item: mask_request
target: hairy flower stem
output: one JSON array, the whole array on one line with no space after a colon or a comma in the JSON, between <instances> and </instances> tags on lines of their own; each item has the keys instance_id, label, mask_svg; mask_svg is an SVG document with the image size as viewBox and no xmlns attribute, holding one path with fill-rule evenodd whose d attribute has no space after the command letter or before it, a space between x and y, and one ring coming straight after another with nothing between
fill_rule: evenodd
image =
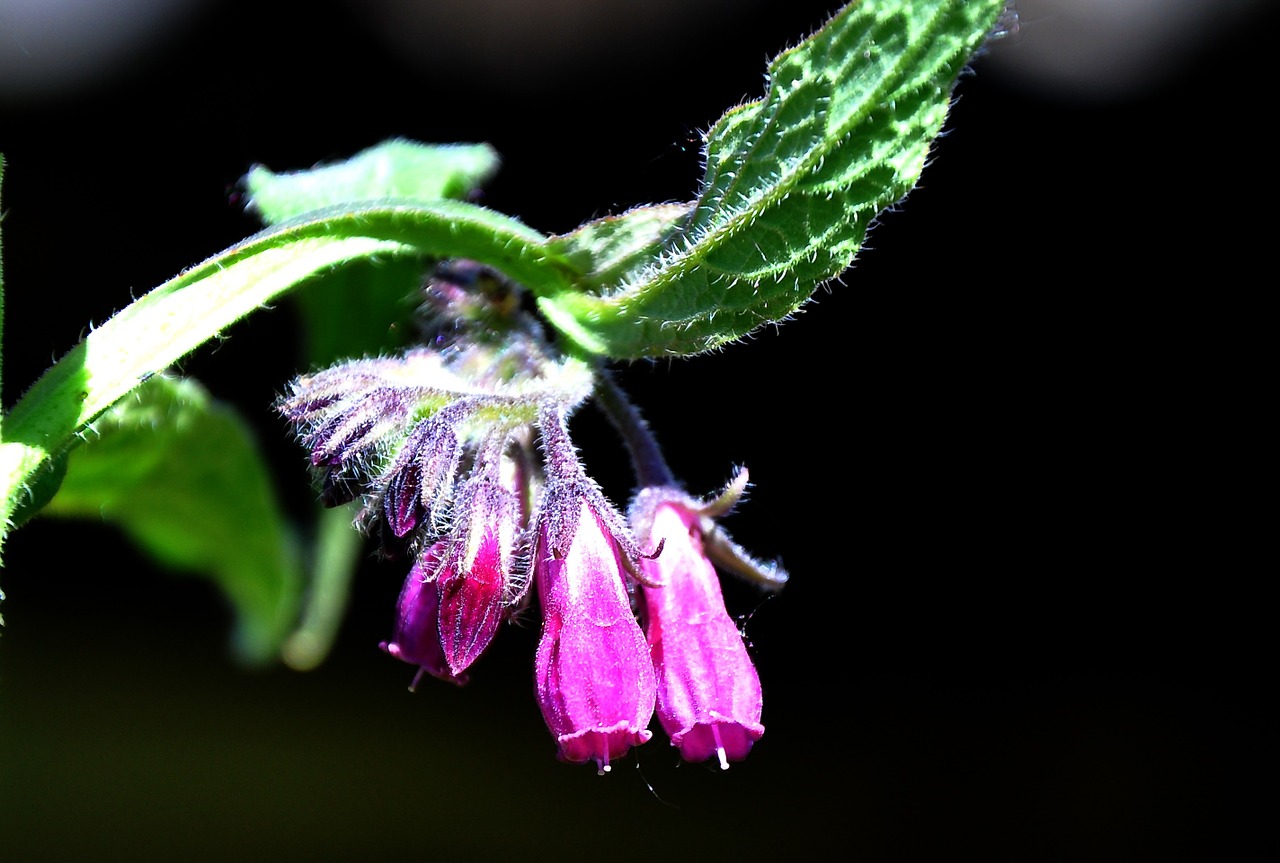
<instances>
[{"instance_id":1,"label":"hairy flower stem","mask_svg":"<svg viewBox=\"0 0 1280 863\"><path fill-rule=\"evenodd\" d=\"M675 487L678 483L665 460L652 432L638 410L618 385L609 371L599 367L596 374L596 385L594 393L598 405L619 433L630 453L637 483L641 487Z\"/></svg>"},{"instance_id":2,"label":"hairy flower stem","mask_svg":"<svg viewBox=\"0 0 1280 863\"><path fill-rule=\"evenodd\" d=\"M576 451L570 439L567 426L567 419L562 408L558 405L544 403L539 408L539 426L542 442L545 464L549 480L577 480L582 474Z\"/></svg>"}]
</instances>

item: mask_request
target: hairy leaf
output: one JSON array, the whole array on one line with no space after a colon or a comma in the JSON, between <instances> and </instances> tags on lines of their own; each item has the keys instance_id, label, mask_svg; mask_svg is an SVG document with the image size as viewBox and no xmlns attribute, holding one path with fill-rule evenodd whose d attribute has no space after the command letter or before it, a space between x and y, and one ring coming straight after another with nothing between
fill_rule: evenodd
<instances>
[{"instance_id":1,"label":"hairy leaf","mask_svg":"<svg viewBox=\"0 0 1280 863\"><path fill-rule=\"evenodd\" d=\"M850 4L803 44L779 56L769 67L769 87L764 99L728 111L707 135L704 183L691 215L664 245L656 262L614 286L601 279L597 290L539 293L539 307L586 350L616 358L699 354L735 340L765 324L787 319L824 282L838 276L850 265L874 216L903 198L914 186L945 119L955 80L1002 13L1003 0L865 0Z\"/></svg>"},{"instance_id":2,"label":"hairy leaf","mask_svg":"<svg viewBox=\"0 0 1280 863\"><path fill-rule=\"evenodd\" d=\"M89 334L35 383L5 419L0 456L0 524L6 527L31 478L48 460L73 446L78 432L149 376L159 372L246 315L327 269L356 260L396 256L463 256L488 264L516 279L545 290L564 290L572 274L568 264L547 249L544 237L515 220L464 202L440 201L429 203L386 202L310 213L249 238L151 291Z\"/></svg>"},{"instance_id":3,"label":"hairy leaf","mask_svg":"<svg viewBox=\"0 0 1280 863\"><path fill-rule=\"evenodd\" d=\"M500 163L496 151L487 144L435 145L393 138L369 148L348 159L306 170L277 173L257 164L241 181L249 196L248 205L268 226L321 209L394 199L421 203L466 197L495 173ZM303 362L318 367L346 358L373 354L403 345L413 333L410 323L427 260L402 258L394 260L364 261L324 274L306 291L295 294L303 320Z\"/></svg>"},{"instance_id":4,"label":"hairy leaf","mask_svg":"<svg viewBox=\"0 0 1280 863\"><path fill-rule=\"evenodd\" d=\"M403 139L391 139L369 148L348 159L305 170L276 173L261 165L254 166L241 181L249 196L248 207L270 226L312 211L394 199L422 203L466 197L495 173L500 163L496 151L487 144L432 145ZM315 368L341 359L369 355L404 345L412 334L411 317L420 297L416 296L429 261L424 258L400 258L393 260L368 260L321 275L307 291L294 294L302 316L303 362Z\"/></svg>"},{"instance_id":5,"label":"hairy leaf","mask_svg":"<svg viewBox=\"0 0 1280 863\"><path fill-rule=\"evenodd\" d=\"M656 258L692 210L692 204L662 204L638 207L616 216L605 217L589 222L571 232L551 238L550 248L561 253L582 276L575 283L577 288L591 290L607 289L620 284Z\"/></svg>"}]
</instances>

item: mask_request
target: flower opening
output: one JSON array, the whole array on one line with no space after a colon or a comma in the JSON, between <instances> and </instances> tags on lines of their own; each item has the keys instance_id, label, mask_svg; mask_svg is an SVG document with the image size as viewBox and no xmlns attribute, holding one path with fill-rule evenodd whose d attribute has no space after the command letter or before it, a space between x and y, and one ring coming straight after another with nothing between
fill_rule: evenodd
<instances>
[{"instance_id":1,"label":"flower opening","mask_svg":"<svg viewBox=\"0 0 1280 863\"><path fill-rule=\"evenodd\" d=\"M558 743L560 759L570 762L595 761L600 773L608 772L611 762L652 737L647 727L655 706L656 683L643 636L633 614L624 580L625 569L618 544L585 498L576 499L576 517L564 548L558 547L554 533L545 523L539 533L534 575L542 608L543 626L535 661L537 694L543 717Z\"/></svg>"},{"instance_id":2,"label":"flower opening","mask_svg":"<svg viewBox=\"0 0 1280 863\"><path fill-rule=\"evenodd\" d=\"M659 586L643 586L645 630L657 682L657 714L662 727L685 761L699 762L717 756L722 768L744 758L765 730L761 723L762 693L758 675L736 626L725 609L717 574L702 548L701 516L686 503L673 499L659 503L652 512L650 537L654 545L662 541L661 551L653 558L639 562L647 578Z\"/></svg>"}]
</instances>

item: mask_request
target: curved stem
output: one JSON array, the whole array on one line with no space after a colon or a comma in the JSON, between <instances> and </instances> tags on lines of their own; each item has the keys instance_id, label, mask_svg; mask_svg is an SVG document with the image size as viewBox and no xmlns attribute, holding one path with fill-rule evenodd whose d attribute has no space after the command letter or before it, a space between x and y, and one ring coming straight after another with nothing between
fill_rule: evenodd
<instances>
[{"instance_id":1,"label":"curved stem","mask_svg":"<svg viewBox=\"0 0 1280 863\"><path fill-rule=\"evenodd\" d=\"M597 403L622 437L630 453L637 482L640 487L668 486L676 487L677 483L650 428L637 409L618 385L611 372L603 367L597 369L595 395Z\"/></svg>"}]
</instances>

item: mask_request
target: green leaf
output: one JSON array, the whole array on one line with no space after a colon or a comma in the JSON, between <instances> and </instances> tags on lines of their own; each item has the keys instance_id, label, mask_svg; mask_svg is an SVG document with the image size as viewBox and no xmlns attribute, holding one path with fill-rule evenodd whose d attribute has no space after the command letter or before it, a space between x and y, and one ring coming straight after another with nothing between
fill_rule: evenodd
<instances>
[{"instance_id":1,"label":"green leaf","mask_svg":"<svg viewBox=\"0 0 1280 863\"><path fill-rule=\"evenodd\" d=\"M159 561L175 570L199 573L215 581L235 609L237 622L234 644L240 657L258 663L276 658L298 615L303 570L297 544L287 527L262 455L246 424L230 407L215 400L196 382L156 376L101 416L94 424L85 444L70 453L61 489L42 512L48 516L102 519L116 525Z\"/></svg>"},{"instance_id":2,"label":"green leaf","mask_svg":"<svg viewBox=\"0 0 1280 863\"><path fill-rule=\"evenodd\" d=\"M324 274L295 295L301 320L302 363L309 368L322 368L344 359L381 354L408 344L416 335L412 316L422 300L421 287L428 261L415 256L358 261Z\"/></svg>"},{"instance_id":3,"label":"green leaf","mask_svg":"<svg viewBox=\"0 0 1280 863\"><path fill-rule=\"evenodd\" d=\"M401 256L460 256L488 264L515 280L547 290L564 290L573 274L567 262L547 248L544 237L509 217L463 202L441 201L429 203L386 202L314 212L255 235L149 292L89 334L29 389L6 418L0 448L0 521L6 528L16 505L27 492L28 481L50 459L73 447L78 432L152 374L159 373L230 325L316 275L352 261Z\"/></svg>"},{"instance_id":4,"label":"green leaf","mask_svg":"<svg viewBox=\"0 0 1280 863\"><path fill-rule=\"evenodd\" d=\"M497 152L487 144L430 145L401 139L392 139L367 149L344 161L307 170L277 174L260 165L253 167L245 178L250 208L256 210L266 224L275 224L311 211L358 202L392 198L423 201L463 198L495 173L499 165Z\"/></svg>"},{"instance_id":5,"label":"green leaf","mask_svg":"<svg viewBox=\"0 0 1280 863\"><path fill-rule=\"evenodd\" d=\"M276 173L258 164L242 179L249 196L249 205L269 226L319 210L395 199L420 203L464 198L495 173L500 162L493 148L485 144L434 145L392 138L342 161L305 170ZM370 355L405 344L412 334L411 317L420 299L418 293L429 259L366 260L321 276L309 290L296 294L303 320L305 362L321 367L340 359ZM349 301L359 295L359 303Z\"/></svg>"},{"instance_id":6,"label":"green leaf","mask_svg":"<svg viewBox=\"0 0 1280 863\"><path fill-rule=\"evenodd\" d=\"M434 145L392 138L342 161L305 170L277 174L258 164L244 177L243 184L249 194L249 205L269 226L316 210L393 199L422 202L464 198L495 173L500 163L496 151L488 145ZM303 322L303 360L312 367L323 367L341 359L372 355L406 344L413 334L412 321L428 259L365 260L321 276L309 290L295 294ZM357 295L362 299L356 304L349 300Z\"/></svg>"},{"instance_id":7,"label":"green leaf","mask_svg":"<svg viewBox=\"0 0 1280 863\"><path fill-rule=\"evenodd\" d=\"M620 284L646 266L652 264L692 210L692 204L663 204L638 207L616 216L604 217L585 224L571 232L551 238L549 245L552 250L561 253L582 276L576 283L576 288L598 292Z\"/></svg>"},{"instance_id":8,"label":"green leaf","mask_svg":"<svg viewBox=\"0 0 1280 863\"><path fill-rule=\"evenodd\" d=\"M574 281L575 290L598 293L623 283L660 258L664 247L690 213L692 204L666 204L639 207L622 214L594 220L569 233L551 238L550 247L562 253L581 275ZM610 354L610 346L600 340L592 330L586 327L553 296L538 299L540 309L551 324L570 338L573 343L595 354Z\"/></svg>"},{"instance_id":9,"label":"green leaf","mask_svg":"<svg viewBox=\"0 0 1280 863\"><path fill-rule=\"evenodd\" d=\"M769 88L763 100L728 111L708 134L704 183L691 217L666 244L658 261L615 287L602 280L605 290L540 293L539 308L585 350L618 358L700 354L737 339L766 324L782 321L804 304L820 284L841 274L851 263L875 215L901 200L915 185L946 116L953 87L962 69L995 25L1006 0L865 0L848 5L810 39L779 56L769 67Z\"/></svg>"},{"instance_id":10,"label":"green leaf","mask_svg":"<svg viewBox=\"0 0 1280 863\"><path fill-rule=\"evenodd\" d=\"M25 494L21 496L11 516L11 529L16 529L26 523L30 518L39 513L58 491L65 476L69 453L64 452L49 461L30 478Z\"/></svg>"}]
</instances>

